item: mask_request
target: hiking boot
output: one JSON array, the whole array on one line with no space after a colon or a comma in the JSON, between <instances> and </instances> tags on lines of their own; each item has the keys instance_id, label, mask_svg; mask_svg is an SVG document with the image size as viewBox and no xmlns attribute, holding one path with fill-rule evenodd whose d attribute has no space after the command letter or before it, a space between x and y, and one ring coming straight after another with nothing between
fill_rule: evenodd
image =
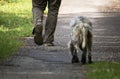
<instances>
[{"instance_id":1,"label":"hiking boot","mask_svg":"<svg viewBox=\"0 0 120 79\"><path fill-rule=\"evenodd\" d=\"M33 33L34 37L34 42L39 45L42 45L43 43L42 30L43 26L42 28L42 24L38 25L36 25L33 29L32 35Z\"/></svg>"}]
</instances>

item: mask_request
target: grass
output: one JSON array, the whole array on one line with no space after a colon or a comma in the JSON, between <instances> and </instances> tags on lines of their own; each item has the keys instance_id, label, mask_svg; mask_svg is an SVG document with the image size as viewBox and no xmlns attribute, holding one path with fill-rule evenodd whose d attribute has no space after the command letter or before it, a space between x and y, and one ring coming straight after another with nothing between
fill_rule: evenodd
<instances>
[{"instance_id":1,"label":"grass","mask_svg":"<svg viewBox=\"0 0 120 79\"><path fill-rule=\"evenodd\" d=\"M19 42L17 36L14 36L13 33L17 33L17 32L15 29L14 31L0 31L0 59L3 59L8 57L13 54L14 54L15 51L20 47L21 43L20 40ZM1 27L0 29L1 30ZM11 34L11 35L10 36L10 34Z\"/></svg>"},{"instance_id":2,"label":"grass","mask_svg":"<svg viewBox=\"0 0 120 79\"><path fill-rule=\"evenodd\" d=\"M96 62L96 63L89 65L87 65L91 68L87 74L87 75L89 79L120 79L120 62Z\"/></svg>"},{"instance_id":3,"label":"grass","mask_svg":"<svg viewBox=\"0 0 120 79\"><path fill-rule=\"evenodd\" d=\"M0 60L2 60L9 57L15 53L21 46L22 45L23 45L22 41L20 41L20 38L30 36L31 34L33 25L32 20L32 5L31 0L1 0L0 3ZM48 11L48 10L47 8L45 11L45 15Z\"/></svg>"},{"instance_id":4,"label":"grass","mask_svg":"<svg viewBox=\"0 0 120 79\"><path fill-rule=\"evenodd\" d=\"M7 58L15 53L23 43L20 40L21 37L29 36L31 35L32 27L32 16L31 7L32 3L31 5L31 0L21 0L21 1L13 3L6 3L2 5L0 5L0 60Z\"/></svg>"}]
</instances>

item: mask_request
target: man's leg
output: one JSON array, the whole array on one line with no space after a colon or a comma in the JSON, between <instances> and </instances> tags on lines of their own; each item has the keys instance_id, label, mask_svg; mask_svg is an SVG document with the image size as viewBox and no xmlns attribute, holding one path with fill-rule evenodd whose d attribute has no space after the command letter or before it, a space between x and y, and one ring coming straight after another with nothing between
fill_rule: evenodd
<instances>
[{"instance_id":1,"label":"man's leg","mask_svg":"<svg viewBox=\"0 0 120 79\"><path fill-rule=\"evenodd\" d=\"M34 34L34 39L35 43L39 45L43 44L42 29L43 31L43 15L47 2L47 0L32 0L32 4L33 8L32 7L33 16L34 24L34 28L32 33Z\"/></svg>"},{"instance_id":2,"label":"man's leg","mask_svg":"<svg viewBox=\"0 0 120 79\"><path fill-rule=\"evenodd\" d=\"M53 43L54 39L54 33L56 28L57 20L58 13L61 2L61 0L48 0L48 11L49 9L47 19L46 21L45 30L44 43L49 45Z\"/></svg>"}]
</instances>

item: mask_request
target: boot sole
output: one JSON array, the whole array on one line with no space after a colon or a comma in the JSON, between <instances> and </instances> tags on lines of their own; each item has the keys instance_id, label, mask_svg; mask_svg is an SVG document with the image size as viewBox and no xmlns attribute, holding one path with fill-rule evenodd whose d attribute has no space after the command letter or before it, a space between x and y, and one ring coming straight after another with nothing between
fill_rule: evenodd
<instances>
[{"instance_id":1,"label":"boot sole","mask_svg":"<svg viewBox=\"0 0 120 79\"><path fill-rule=\"evenodd\" d=\"M42 45L43 43L42 30L42 26L36 26L33 30L34 38L34 42L39 45Z\"/></svg>"}]
</instances>

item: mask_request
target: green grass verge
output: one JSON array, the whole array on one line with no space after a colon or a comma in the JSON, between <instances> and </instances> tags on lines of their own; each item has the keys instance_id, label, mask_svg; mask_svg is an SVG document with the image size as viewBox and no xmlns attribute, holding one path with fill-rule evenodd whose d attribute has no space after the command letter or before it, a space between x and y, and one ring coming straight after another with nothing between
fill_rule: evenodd
<instances>
[{"instance_id":1,"label":"green grass verge","mask_svg":"<svg viewBox=\"0 0 120 79\"><path fill-rule=\"evenodd\" d=\"M0 5L0 60L1 60L10 56L14 54L22 44L22 41L21 43L20 38L25 36L29 36L31 35L32 27L32 16L31 7L32 3L31 5L31 0L22 0L16 3L5 3L4 5Z\"/></svg>"},{"instance_id":2,"label":"green grass verge","mask_svg":"<svg viewBox=\"0 0 120 79\"><path fill-rule=\"evenodd\" d=\"M17 33L17 31L16 30L12 31L6 31L8 30L5 31L0 31L0 59L3 59L8 57L12 55L12 53L13 55L15 51L20 47L21 43L20 40L19 42L17 36L13 36L15 35L12 33ZM1 30L1 27L0 29Z\"/></svg>"},{"instance_id":3,"label":"green grass verge","mask_svg":"<svg viewBox=\"0 0 120 79\"><path fill-rule=\"evenodd\" d=\"M120 79L120 62L97 62L89 65L87 65L91 68L87 74L88 78L91 79Z\"/></svg>"}]
</instances>

